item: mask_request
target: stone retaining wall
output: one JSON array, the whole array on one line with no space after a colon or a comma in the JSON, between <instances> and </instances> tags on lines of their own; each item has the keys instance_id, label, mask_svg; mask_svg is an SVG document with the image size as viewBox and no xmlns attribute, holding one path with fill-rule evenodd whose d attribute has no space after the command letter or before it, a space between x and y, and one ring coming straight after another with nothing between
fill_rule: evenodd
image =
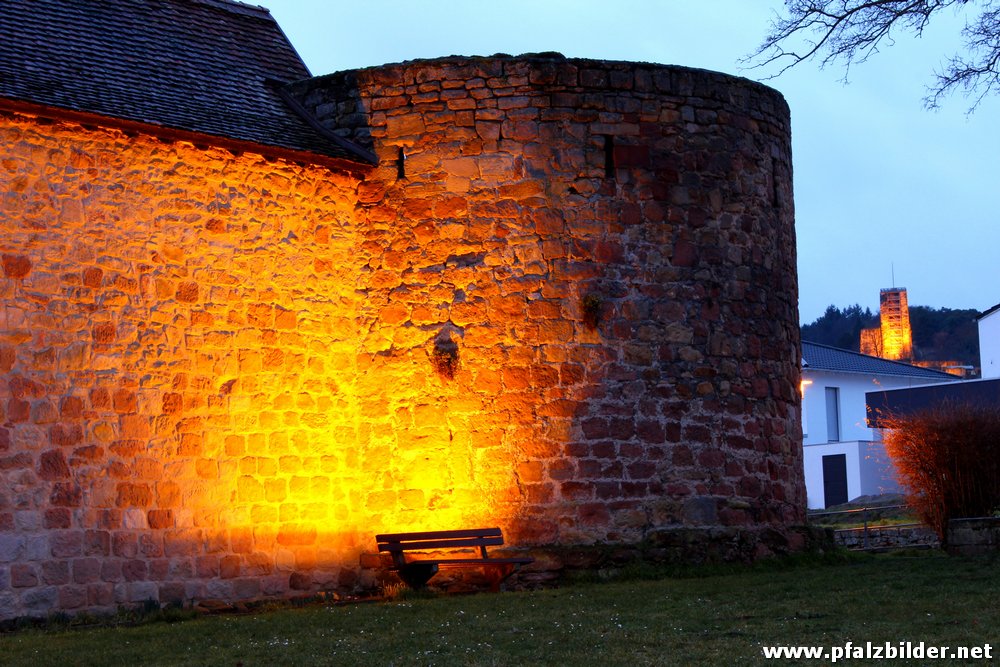
<instances>
[{"instance_id":1,"label":"stone retaining wall","mask_svg":"<svg viewBox=\"0 0 1000 667\"><path fill-rule=\"evenodd\" d=\"M867 529L867 540L864 528L848 529L834 531L834 538L837 545L852 549L887 549L917 547L940 548L940 541L933 529L925 525L906 525L902 526L874 526Z\"/></svg>"},{"instance_id":2,"label":"stone retaining wall","mask_svg":"<svg viewBox=\"0 0 1000 667\"><path fill-rule=\"evenodd\" d=\"M947 536L947 550L951 554L973 556L996 552L1000 549L1000 518L994 517L984 517L982 518L954 519L949 522Z\"/></svg>"}]
</instances>

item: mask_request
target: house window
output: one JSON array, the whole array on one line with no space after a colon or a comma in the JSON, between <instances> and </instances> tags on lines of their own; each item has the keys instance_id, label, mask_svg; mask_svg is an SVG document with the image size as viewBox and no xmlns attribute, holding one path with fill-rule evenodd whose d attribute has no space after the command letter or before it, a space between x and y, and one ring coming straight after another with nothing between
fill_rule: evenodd
<instances>
[{"instance_id":1,"label":"house window","mask_svg":"<svg viewBox=\"0 0 1000 667\"><path fill-rule=\"evenodd\" d=\"M840 425L839 394L839 388L835 387L825 387L827 427L827 434L828 442L837 442L841 440Z\"/></svg>"}]
</instances>

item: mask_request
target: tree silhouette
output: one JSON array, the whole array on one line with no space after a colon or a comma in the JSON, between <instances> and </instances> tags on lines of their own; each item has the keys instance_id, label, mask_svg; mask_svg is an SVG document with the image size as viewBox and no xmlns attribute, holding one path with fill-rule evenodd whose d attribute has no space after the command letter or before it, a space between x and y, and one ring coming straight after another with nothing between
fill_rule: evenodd
<instances>
[{"instance_id":1,"label":"tree silhouette","mask_svg":"<svg viewBox=\"0 0 1000 667\"><path fill-rule=\"evenodd\" d=\"M957 361L964 365L977 366L979 362L979 349L977 317L978 311L971 309L934 308L922 306L909 306L909 315L916 355L918 360ZM828 306L824 314L812 322L801 326L802 340L854 351L859 351L860 334L862 329L879 326L879 315L856 304L841 309L833 305Z\"/></svg>"},{"instance_id":2,"label":"tree silhouette","mask_svg":"<svg viewBox=\"0 0 1000 667\"><path fill-rule=\"evenodd\" d=\"M852 64L864 62L884 45L891 45L898 33L910 33L919 37L934 17L949 8L965 16L965 26L961 32L965 53L952 56L942 70L936 73L936 82L930 88L924 103L931 108L937 107L942 97L960 89L971 101L970 113L988 95L1000 92L1000 0L786 0L785 14L774 19L764 42L746 60L756 66L779 65L778 74L807 60L819 60L820 67L841 62L845 67L845 79Z\"/></svg>"},{"instance_id":3,"label":"tree silhouette","mask_svg":"<svg viewBox=\"0 0 1000 667\"><path fill-rule=\"evenodd\" d=\"M822 316L812 323L801 326L802 339L809 342L828 345L842 349L859 351L860 333L863 328L879 325L878 316L872 313L870 309L855 304L842 310L833 305L829 306Z\"/></svg>"}]
</instances>

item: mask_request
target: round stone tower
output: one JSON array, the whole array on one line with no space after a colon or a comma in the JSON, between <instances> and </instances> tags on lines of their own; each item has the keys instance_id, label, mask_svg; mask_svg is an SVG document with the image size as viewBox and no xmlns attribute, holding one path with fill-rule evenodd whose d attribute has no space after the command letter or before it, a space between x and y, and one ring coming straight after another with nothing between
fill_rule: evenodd
<instances>
[{"instance_id":1,"label":"round stone tower","mask_svg":"<svg viewBox=\"0 0 1000 667\"><path fill-rule=\"evenodd\" d=\"M414 491L411 518L382 529L417 528L438 510L471 521L494 517L514 543L529 545L601 543L722 544L720 557L746 557L782 541L785 528L805 519L798 389L800 364L789 111L780 93L754 82L708 71L661 65L569 59L553 54L416 61L330 75L297 84L293 93L324 125L373 150L380 164L357 188L359 289L367 296L359 316L359 452L380 452L386 463L376 486L394 490L390 503Z\"/></svg>"}]
</instances>

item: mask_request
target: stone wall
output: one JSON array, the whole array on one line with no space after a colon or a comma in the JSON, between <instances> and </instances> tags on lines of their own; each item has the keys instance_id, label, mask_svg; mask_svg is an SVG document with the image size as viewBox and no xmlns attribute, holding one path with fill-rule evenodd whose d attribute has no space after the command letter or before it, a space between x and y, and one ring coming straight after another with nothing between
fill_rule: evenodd
<instances>
[{"instance_id":1,"label":"stone wall","mask_svg":"<svg viewBox=\"0 0 1000 667\"><path fill-rule=\"evenodd\" d=\"M18 115L2 117L3 145L13 147L0 164L3 305L0 336L0 619L146 601L232 600L369 586L374 580L358 563L378 532L499 524L514 546L713 542L739 544L728 557L754 557L782 548L782 531L805 518L798 403L798 336L788 110L777 92L743 80L684 68L543 58L449 59L376 68L311 80L294 91L325 121L373 147L381 164L360 178L329 170Z\"/></svg>"},{"instance_id":2,"label":"stone wall","mask_svg":"<svg viewBox=\"0 0 1000 667\"><path fill-rule=\"evenodd\" d=\"M977 556L995 553L1000 550L1000 518L996 517L952 519L948 524L947 531L947 551L952 554L966 556Z\"/></svg>"},{"instance_id":3,"label":"stone wall","mask_svg":"<svg viewBox=\"0 0 1000 667\"><path fill-rule=\"evenodd\" d=\"M358 460L356 316L364 300L355 287L359 271L353 201L357 183L324 169L303 167L99 129L7 116L2 122L2 144L10 149L0 166L2 256L0 338L0 618L58 610L113 609L120 603L282 595L291 589L350 584L362 536L340 528L366 501L354 496L370 479Z\"/></svg>"}]
</instances>

